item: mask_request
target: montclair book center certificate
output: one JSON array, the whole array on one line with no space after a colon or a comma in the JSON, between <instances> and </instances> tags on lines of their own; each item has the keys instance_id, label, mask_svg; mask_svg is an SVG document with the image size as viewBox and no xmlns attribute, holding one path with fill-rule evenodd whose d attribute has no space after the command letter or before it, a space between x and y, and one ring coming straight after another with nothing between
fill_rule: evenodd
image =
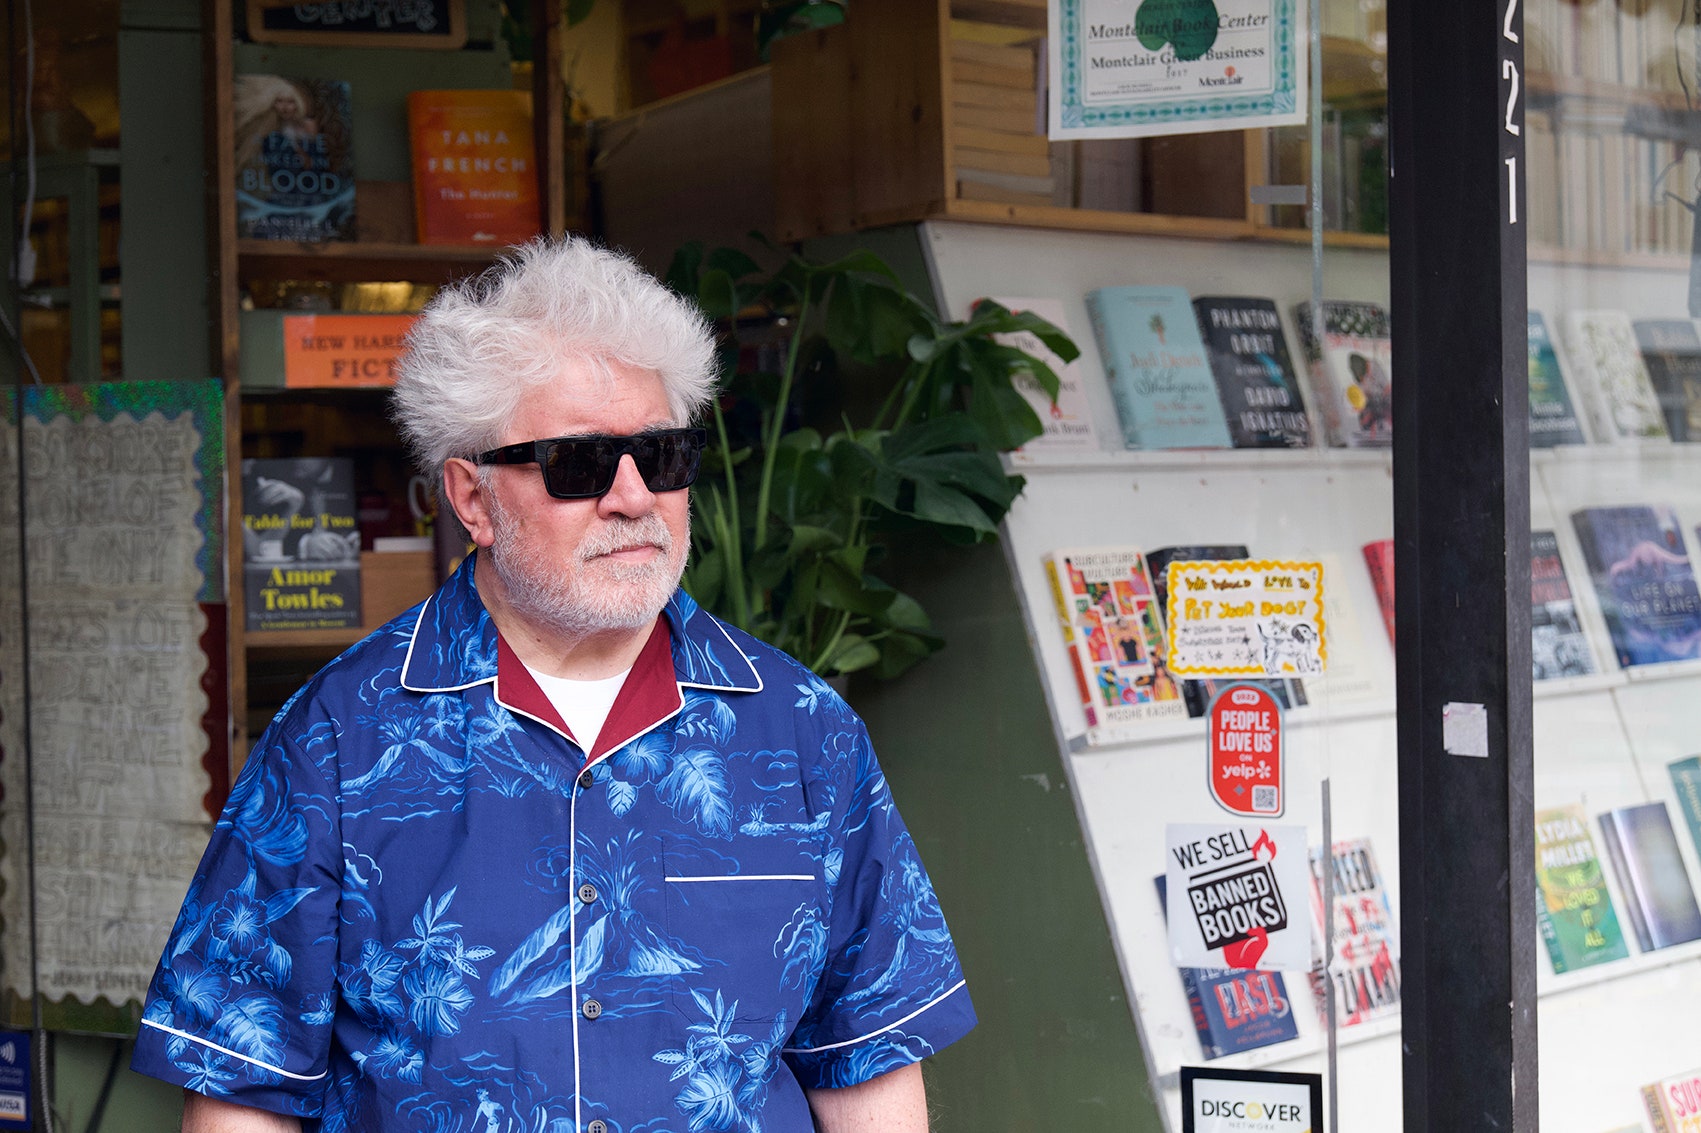
<instances>
[{"instance_id":1,"label":"montclair book center certificate","mask_svg":"<svg viewBox=\"0 0 1701 1133\"><path fill-rule=\"evenodd\" d=\"M1306 109L1306 20L1303 0L1054 0L1049 6L1049 134L1052 139L1131 137L1304 124Z\"/></svg>"}]
</instances>

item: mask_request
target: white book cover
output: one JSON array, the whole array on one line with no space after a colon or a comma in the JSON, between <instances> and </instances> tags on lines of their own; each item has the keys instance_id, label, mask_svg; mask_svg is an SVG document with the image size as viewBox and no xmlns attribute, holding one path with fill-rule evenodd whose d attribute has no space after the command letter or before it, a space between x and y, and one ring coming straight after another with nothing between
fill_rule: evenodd
<instances>
[{"instance_id":1,"label":"white book cover","mask_svg":"<svg viewBox=\"0 0 1701 1133\"><path fill-rule=\"evenodd\" d=\"M1092 410L1083 386L1080 359L1066 364L1037 336L1026 331L995 336L1001 344L1014 347L1039 359L1052 369L1059 379L1059 390L1055 403L1030 375L1016 375L1014 384L1032 406L1044 426L1044 432L1016 450L1020 454L1060 451L1097 451L1102 447L1092 422ZM1062 301L1054 298L1010 298L994 297L994 301L1014 312L1030 312L1051 323L1072 338Z\"/></svg>"},{"instance_id":2,"label":"white book cover","mask_svg":"<svg viewBox=\"0 0 1701 1133\"><path fill-rule=\"evenodd\" d=\"M1670 439L1658 398L1640 352L1629 313L1621 310L1568 311L1564 319L1567 359L1572 366L1579 398L1589 419L1591 436L1608 443Z\"/></svg>"}]
</instances>

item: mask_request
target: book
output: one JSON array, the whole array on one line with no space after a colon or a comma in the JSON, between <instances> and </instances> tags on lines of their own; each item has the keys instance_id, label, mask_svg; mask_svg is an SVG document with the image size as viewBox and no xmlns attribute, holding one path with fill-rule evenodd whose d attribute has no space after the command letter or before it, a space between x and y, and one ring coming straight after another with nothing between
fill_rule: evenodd
<instances>
[{"instance_id":1,"label":"book","mask_svg":"<svg viewBox=\"0 0 1701 1133\"><path fill-rule=\"evenodd\" d=\"M1697 853L1701 856L1701 757L1694 756L1669 763L1668 771L1672 780L1679 810L1684 818Z\"/></svg>"},{"instance_id":2,"label":"book","mask_svg":"<svg viewBox=\"0 0 1701 1133\"><path fill-rule=\"evenodd\" d=\"M1374 541L1363 546L1362 551L1377 600L1379 609L1391 644L1396 642L1395 625L1394 542L1391 538Z\"/></svg>"},{"instance_id":3,"label":"book","mask_svg":"<svg viewBox=\"0 0 1701 1133\"><path fill-rule=\"evenodd\" d=\"M1322 305L1322 341L1317 340L1309 301L1295 308L1296 325L1312 381L1314 402L1323 418L1330 444L1342 447L1387 447L1392 443L1391 334L1388 314L1380 305L1368 302L1326 300Z\"/></svg>"},{"instance_id":4,"label":"book","mask_svg":"<svg viewBox=\"0 0 1701 1133\"><path fill-rule=\"evenodd\" d=\"M1336 1025L1344 1028L1398 1013L1401 1000L1398 943L1389 896L1368 837L1336 842L1327 854L1322 846L1311 848L1313 932L1315 963L1310 978L1322 1024L1328 1025L1325 993L1333 986ZM1322 945L1326 934L1323 897L1324 869L1332 870L1333 956L1325 969Z\"/></svg>"},{"instance_id":5,"label":"book","mask_svg":"<svg viewBox=\"0 0 1701 1133\"><path fill-rule=\"evenodd\" d=\"M1198 718L1206 714L1212 701L1221 689L1235 683L1256 683L1269 690L1283 710L1308 704L1303 681L1298 678L1274 678L1266 680L1226 679L1205 678L1181 680L1182 693L1189 717ZM1168 600L1168 567L1171 562L1245 559L1250 555L1245 545L1182 545L1155 549L1147 554L1147 565L1160 612L1167 627L1169 621Z\"/></svg>"},{"instance_id":6,"label":"book","mask_svg":"<svg viewBox=\"0 0 1701 1133\"><path fill-rule=\"evenodd\" d=\"M1634 332L1669 434L1673 441L1701 441L1701 336L1694 321L1686 319L1634 320Z\"/></svg>"},{"instance_id":7,"label":"book","mask_svg":"<svg viewBox=\"0 0 1701 1133\"><path fill-rule=\"evenodd\" d=\"M1621 668L1701 657L1701 597L1675 515L1667 506L1636 505L1582 509L1571 516Z\"/></svg>"},{"instance_id":8,"label":"book","mask_svg":"<svg viewBox=\"0 0 1701 1133\"><path fill-rule=\"evenodd\" d=\"M1187 292L1183 288L1167 286L1119 286L1094 289L1087 294L1086 303L1128 448L1139 449L1230 448L1231 441L1217 387Z\"/></svg>"},{"instance_id":9,"label":"book","mask_svg":"<svg viewBox=\"0 0 1701 1133\"><path fill-rule=\"evenodd\" d=\"M1580 444L1586 441L1567 383L1543 315L1538 311L1530 310L1527 319L1529 394L1529 442L1531 447L1551 447L1561 444Z\"/></svg>"},{"instance_id":10,"label":"book","mask_svg":"<svg viewBox=\"0 0 1701 1133\"><path fill-rule=\"evenodd\" d=\"M1625 957L1627 950L1585 816L1580 806L1570 805L1535 812L1539 929L1555 973L1562 973Z\"/></svg>"},{"instance_id":11,"label":"book","mask_svg":"<svg viewBox=\"0 0 1701 1133\"><path fill-rule=\"evenodd\" d=\"M360 545L352 460L340 458L243 459L242 463L244 570L247 629L251 631L336 629L362 625L359 560Z\"/></svg>"},{"instance_id":12,"label":"book","mask_svg":"<svg viewBox=\"0 0 1701 1133\"><path fill-rule=\"evenodd\" d=\"M408 95L408 123L418 241L422 244L493 245L520 244L540 233L541 225L529 92L512 90L415 90Z\"/></svg>"},{"instance_id":13,"label":"book","mask_svg":"<svg viewBox=\"0 0 1701 1133\"><path fill-rule=\"evenodd\" d=\"M1590 432L1597 441L1612 442L1669 438L1659 401L1637 345L1635 333L1629 313L1615 310L1571 311L1564 317L1567 355L1578 383L1578 392L1590 421Z\"/></svg>"},{"instance_id":14,"label":"book","mask_svg":"<svg viewBox=\"0 0 1701 1133\"><path fill-rule=\"evenodd\" d=\"M1534 680L1585 675L1596 671L1594 659L1577 613L1576 606L1559 552L1556 533L1550 530L1538 530L1531 533L1532 675Z\"/></svg>"},{"instance_id":15,"label":"book","mask_svg":"<svg viewBox=\"0 0 1701 1133\"><path fill-rule=\"evenodd\" d=\"M1186 718L1187 712L1178 686L1165 665L1163 624L1143 554L1134 548L1102 547L1056 550L1045 556L1044 563L1068 653L1077 691L1086 714L1088 743L1100 742L1109 730L1157 718Z\"/></svg>"},{"instance_id":16,"label":"book","mask_svg":"<svg viewBox=\"0 0 1701 1133\"><path fill-rule=\"evenodd\" d=\"M1641 951L1648 952L1701 938L1701 911L1688 877L1665 803L1655 802L1611 810L1599 815L1604 847L1626 906L1625 910Z\"/></svg>"},{"instance_id":17,"label":"book","mask_svg":"<svg viewBox=\"0 0 1701 1133\"><path fill-rule=\"evenodd\" d=\"M1312 444L1310 424L1275 302L1268 299L1248 297L1200 297L1193 303L1234 448L1303 448Z\"/></svg>"},{"instance_id":18,"label":"book","mask_svg":"<svg viewBox=\"0 0 1701 1133\"><path fill-rule=\"evenodd\" d=\"M235 148L237 236L243 238L315 243L354 239L355 195L349 83L339 81L299 79L269 74L236 74L232 94Z\"/></svg>"},{"instance_id":19,"label":"book","mask_svg":"<svg viewBox=\"0 0 1701 1133\"><path fill-rule=\"evenodd\" d=\"M1205 1060L1209 1060L1286 1041L1298 1037L1297 1025L1282 974L1277 971L1182 967L1178 969ZM1167 875L1159 874L1155 879L1161 909L1167 910Z\"/></svg>"},{"instance_id":20,"label":"book","mask_svg":"<svg viewBox=\"0 0 1701 1133\"><path fill-rule=\"evenodd\" d=\"M1661 1079L1642 1087L1642 1097L1653 1133L1701 1133L1701 1069Z\"/></svg>"},{"instance_id":21,"label":"book","mask_svg":"<svg viewBox=\"0 0 1701 1133\"><path fill-rule=\"evenodd\" d=\"M1034 409L1045 431L1016 450L1024 455L1042 451L1098 451L1100 443L1092 422L1092 411L1083 386L1079 359L1066 365L1035 335L1026 331L995 336L1000 343L1017 348L1039 359L1052 369L1060 382L1057 397L1054 402L1030 375L1023 373L1014 374L1013 384ZM994 298L996 302L1014 312L1032 312L1068 334L1068 329L1063 302L1052 298Z\"/></svg>"}]
</instances>

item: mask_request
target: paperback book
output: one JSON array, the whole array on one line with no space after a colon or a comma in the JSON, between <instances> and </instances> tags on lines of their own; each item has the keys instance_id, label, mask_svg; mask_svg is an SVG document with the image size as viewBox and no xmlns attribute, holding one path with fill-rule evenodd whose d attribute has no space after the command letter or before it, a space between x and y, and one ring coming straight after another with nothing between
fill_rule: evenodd
<instances>
[{"instance_id":1,"label":"paperback book","mask_svg":"<svg viewBox=\"0 0 1701 1133\"><path fill-rule=\"evenodd\" d=\"M1314 400L1324 421L1330 445L1348 447L1388 447L1392 442L1391 332L1387 311L1377 304L1358 301L1325 301L1322 305L1322 339L1319 343L1312 322L1311 304L1302 302L1295 310L1295 321L1312 380Z\"/></svg>"},{"instance_id":2,"label":"paperback book","mask_svg":"<svg viewBox=\"0 0 1701 1133\"><path fill-rule=\"evenodd\" d=\"M1642 1088L1642 1096L1652 1133L1701 1133L1701 1068L1651 1083Z\"/></svg>"},{"instance_id":3,"label":"paperback book","mask_svg":"<svg viewBox=\"0 0 1701 1133\"><path fill-rule=\"evenodd\" d=\"M1118 286L1095 289L1087 294L1086 303L1128 448L1140 449L1227 448L1232 444L1217 388L1186 290L1167 286Z\"/></svg>"},{"instance_id":4,"label":"paperback book","mask_svg":"<svg viewBox=\"0 0 1701 1133\"><path fill-rule=\"evenodd\" d=\"M1083 386L1079 359L1066 364L1036 335L1026 332L996 336L1000 343L1017 348L1043 361L1059 379L1059 390L1054 402L1029 374L1017 373L1013 383L1039 417L1045 431L1016 450L1024 454L1055 451L1097 451L1101 446L1092 422L1092 412ZM1063 302L1049 298L994 298L996 302L1014 312L1032 312L1066 333L1068 329Z\"/></svg>"},{"instance_id":5,"label":"paperback book","mask_svg":"<svg viewBox=\"0 0 1701 1133\"><path fill-rule=\"evenodd\" d=\"M242 460L244 567L247 630L254 631L311 630L357 627L362 624L360 593L360 545L352 460L337 458L269 459Z\"/></svg>"},{"instance_id":6,"label":"paperback book","mask_svg":"<svg viewBox=\"0 0 1701 1133\"><path fill-rule=\"evenodd\" d=\"M507 245L520 244L540 233L540 213L529 92L512 90L418 90L408 95L408 122L418 240L420 244Z\"/></svg>"},{"instance_id":7,"label":"paperback book","mask_svg":"<svg viewBox=\"0 0 1701 1133\"><path fill-rule=\"evenodd\" d=\"M1323 1025L1327 1026L1326 995L1333 990L1336 1025L1345 1028L1398 1013L1401 1001L1398 938L1394 925L1390 900L1368 837L1337 842L1327 855L1322 847L1312 847L1311 858L1315 959L1311 982ZM1323 890L1325 869L1331 871L1333 918L1332 935L1325 926ZM1326 937L1333 940L1333 956L1325 971L1322 945Z\"/></svg>"},{"instance_id":8,"label":"paperback book","mask_svg":"<svg viewBox=\"0 0 1701 1133\"><path fill-rule=\"evenodd\" d=\"M1537 812L1534 817L1536 836L1536 868L1539 893L1538 910L1539 929L1555 972L1562 973L1625 957L1628 953L1582 807L1566 806Z\"/></svg>"},{"instance_id":9,"label":"paperback book","mask_svg":"<svg viewBox=\"0 0 1701 1133\"><path fill-rule=\"evenodd\" d=\"M1701 856L1701 757L1693 756L1670 763L1668 767L1679 809L1683 816L1698 856Z\"/></svg>"},{"instance_id":10,"label":"paperback book","mask_svg":"<svg viewBox=\"0 0 1701 1133\"><path fill-rule=\"evenodd\" d=\"M1394 540L1382 539L1363 545L1362 552L1377 600L1380 612L1391 644L1396 643L1395 628L1396 618L1394 580Z\"/></svg>"},{"instance_id":11,"label":"paperback book","mask_svg":"<svg viewBox=\"0 0 1701 1133\"><path fill-rule=\"evenodd\" d=\"M1168 673L1163 654L1163 624L1143 554L1134 548L1102 547L1053 551L1044 560L1078 693L1085 711L1088 743L1101 742L1107 731L1153 719L1187 717L1177 681Z\"/></svg>"},{"instance_id":12,"label":"paperback book","mask_svg":"<svg viewBox=\"0 0 1701 1133\"><path fill-rule=\"evenodd\" d=\"M1579 391L1590 419L1590 431L1596 440L1607 442L1666 439L1669 435L1657 396L1639 350L1631 318L1624 310L1568 311L1565 320L1567 353L1580 387Z\"/></svg>"},{"instance_id":13,"label":"paperback book","mask_svg":"<svg viewBox=\"0 0 1701 1133\"><path fill-rule=\"evenodd\" d=\"M1531 447L1551 447L1562 444L1579 444L1587 442L1544 317L1540 312L1532 310L1528 312L1529 442Z\"/></svg>"},{"instance_id":14,"label":"paperback book","mask_svg":"<svg viewBox=\"0 0 1701 1133\"><path fill-rule=\"evenodd\" d=\"M1193 304L1234 447L1241 448L1303 448L1312 444L1310 424L1275 302L1252 297L1200 297Z\"/></svg>"},{"instance_id":15,"label":"paperback book","mask_svg":"<svg viewBox=\"0 0 1701 1133\"><path fill-rule=\"evenodd\" d=\"M314 243L354 239L355 197L349 84L341 81L297 79L268 74L237 74L232 93L235 147L237 236L244 238Z\"/></svg>"},{"instance_id":16,"label":"paperback book","mask_svg":"<svg viewBox=\"0 0 1701 1133\"><path fill-rule=\"evenodd\" d=\"M1626 914L1642 952L1650 952L1701 938L1701 911L1683 863L1669 815L1663 801L1610 810L1600 815L1603 844L1626 905Z\"/></svg>"},{"instance_id":17,"label":"paperback book","mask_svg":"<svg viewBox=\"0 0 1701 1133\"><path fill-rule=\"evenodd\" d=\"M1595 662L1579 618L1570 585L1559 553L1557 537L1552 530L1538 530L1531 533L1532 676L1534 680L1586 675L1595 672Z\"/></svg>"},{"instance_id":18,"label":"paperback book","mask_svg":"<svg viewBox=\"0 0 1701 1133\"><path fill-rule=\"evenodd\" d=\"M1701 441L1701 336L1694 321L1686 319L1634 320L1635 335L1669 434L1673 441Z\"/></svg>"},{"instance_id":19,"label":"paperback book","mask_svg":"<svg viewBox=\"0 0 1701 1133\"><path fill-rule=\"evenodd\" d=\"M1701 596L1674 512L1667 506L1637 505L1586 509L1573 513L1572 519L1621 668L1701 657Z\"/></svg>"}]
</instances>

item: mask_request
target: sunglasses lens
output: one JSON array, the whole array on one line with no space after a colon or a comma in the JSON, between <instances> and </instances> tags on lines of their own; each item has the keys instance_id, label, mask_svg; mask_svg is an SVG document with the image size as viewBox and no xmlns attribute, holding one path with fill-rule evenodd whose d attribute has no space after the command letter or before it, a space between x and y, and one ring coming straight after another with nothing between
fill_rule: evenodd
<instances>
[{"instance_id":1,"label":"sunglasses lens","mask_svg":"<svg viewBox=\"0 0 1701 1133\"><path fill-rule=\"evenodd\" d=\"M703 448L697 431L679 431L648 438L649 443L641 447L636 455L640 471L651 491L670 491L683 489L695 481Z\"/></svg>"},{"instance_id":2,"label":"sunglasses lens","mask_svg":"<svg viewBox=\"0 0 1701 1133\"><path fill-rule=\"evenodd\" d=\"M704 438L702 430L680 430L631 438L609 437L561 438L548 443L543 471L548 492L558 499L580 499L600 496L612 488L622 456L630 452L647 487L654 492L681 490L694 482L700 465Z\"/></svg>"}]
</instances>

